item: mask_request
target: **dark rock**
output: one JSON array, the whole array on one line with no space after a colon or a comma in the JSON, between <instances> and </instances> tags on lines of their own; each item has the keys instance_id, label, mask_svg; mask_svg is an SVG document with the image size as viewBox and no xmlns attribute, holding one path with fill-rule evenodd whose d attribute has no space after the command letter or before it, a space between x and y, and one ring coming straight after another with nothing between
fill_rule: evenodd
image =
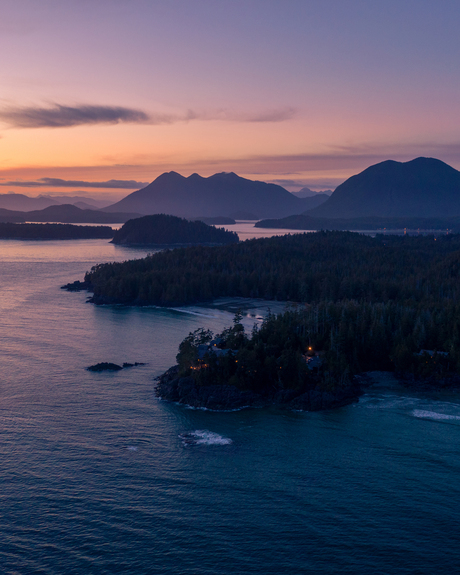
<instances>
[{"instance_id":1,"label":"dark rock","mask_svg":"<svg viewBox=\"0 0 460 575\"><path fill-rule=\"evenodd\" d=\"M146 365L145 363L141 362L130 363L128 362L124 362L122 367L125 368L129 368L138 366L142 366Z\"/></svg>"},{"instance_id":2,"label":"dark rock","mask_svg":"<svg viewBox=\"0 0 460 575\"><path fill-rule=\"evenodd\" d=\"M85 281L82 282L77 280L75 281L67 284L63 286L61 286L61 289L64 289L68 291L76 291L91 290L92 287L90 283Z\"/></svg>"},{"instance_id":3,"label":"dark rock","mask_svg":"<svg viewBox=\"0 0 460 575\"><path fill-rule=\"evenodd\" d=\"M283 406L289 408L310 411L314 411L333 408L349 404L357 399L361 393L361 386L356 382L351 386L338 389L333 391L317 389L311 389L307 391L289 390L270 391L259 393L241 390L231 385L210 385L198 386L192 376L178 377L178 366L174 366L158 378L155 390L157 396L164 400L179 403L197 408L203 408L215 410L227 410L240 409L244 407L261 407L271 405Z\"/></svg>"},{"instance_id":4,"label":"dark rock","mask_svg":"<svg viewBox=\"0 0 460 575\"><path fill-rule=\"evenodd\" d=\"M118 371L124 368L116 364L107 362L102 362L85 368L89 371L97 372L106 371Z\"/></svg>"}]
</instances>

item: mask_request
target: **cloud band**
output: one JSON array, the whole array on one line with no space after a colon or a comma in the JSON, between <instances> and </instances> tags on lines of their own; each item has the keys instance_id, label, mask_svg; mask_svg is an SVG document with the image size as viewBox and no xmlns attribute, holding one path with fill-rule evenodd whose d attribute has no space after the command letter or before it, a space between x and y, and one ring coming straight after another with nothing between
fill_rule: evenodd
<instances>
[{"instance_id":1,"label":"cloud band","mask_svg":"<svg viewBox=\"0 0 460 575\"><path fill-rule=\"evenodd\" d=\"M10 107L0 110L0 121L13 128L64 128L85 125L131 123L138 124L161 125L200 120L209 121L243 122L247 123L280 122L290 120L296 113L295 109L287 107L254 113L244 113L222 110L207 112L198 112L190 110L183 114L176 114L148 113L138 109L123 107L86 105L72 106L66 106L55 104L51 107Z\"/></svg>"},{"instance_id":2,"label":"cloud band","mask_svg":"<svg viewBox=\"0 0 460 575\"><path fill-rule=\"evenodd\" d=\"M141 182L133 180L114 180L114 179L102 182L79 181L59 179L60 178L39 178L41 179L26 181L18 180L16 181L0 182L0 186L31 187L67 187L115 189L139 189L148 185L148 182Z\"/></svg>"}]
</instances>

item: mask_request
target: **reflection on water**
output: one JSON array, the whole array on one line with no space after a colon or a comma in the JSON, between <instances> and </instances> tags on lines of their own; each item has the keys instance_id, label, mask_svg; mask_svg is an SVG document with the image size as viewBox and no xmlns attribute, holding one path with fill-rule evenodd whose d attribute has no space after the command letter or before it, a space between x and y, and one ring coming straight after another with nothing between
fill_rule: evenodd
<instances>
[{"instance_id":1,"label":"reflection on water","mask_svg":"<svg viewBox=\"0 0 460 575\"><path fill-rule=\"evenodd\" d=\"M305 413L268 409L223 413L194 410L156 400L153 379L174 363L179 342L198 326L218 331L230 325L238 300L223 300L208 308L197 306L185 309L134 308L86 305L86 293L68 293L59 286L79 278L95 263L144 257L147 251L115 246L101 239L59 242L0 241L0 355L2 368L0 382L0 573L61 575L65 573L156 575L249 575L369 573L433 575L458 571L460 547L457 535L460 518L460 396L453 392L440 398L426 393L371 390L356 404L328 412ZM84 368L101 361L147 363L143 366L112 373L90 373ZM245 326L262 319L267 302L247 301Z\"/></svg>"}]
</instances>

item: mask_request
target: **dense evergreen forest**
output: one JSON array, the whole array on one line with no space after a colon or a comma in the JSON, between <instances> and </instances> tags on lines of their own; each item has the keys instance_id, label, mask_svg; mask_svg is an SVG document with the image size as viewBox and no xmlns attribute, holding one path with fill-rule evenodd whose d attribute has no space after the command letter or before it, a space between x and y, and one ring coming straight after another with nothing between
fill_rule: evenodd
<instances>
[{"instance_id":1,"label":"dense evergreen forest","mask_svg":"<svg viewBox=\"0 0 460 575\"><path fill-rule=\"evenodd\" d=\"M114 234L113 243L118 244L151 245L203 244L224 244L237 243L239 239L236 233L208 225L201 221L190 221L174 216L162 214L157 214L134 219L128 221Z\"/></svg>"},{"instance_id":2,"label":"dense evergreen forest","mask_svg":"<svg viewBox=\"0 0 460 575\"><path fill-rule=\"evenodd\" d=\"M106 226L80 226L68 224L64 224L50 223L46 224L34 223L27 224L23 223L0 223L0 239L25 239L48 240L87 239L113 238L113 228Z\"/></svg>"},{"instance_id":3,"label":"dense evergreen forest","mask_svg":"<svg viewBox=\"0 0 460 575\"><path fill-rule=\"evenodd\" d=\"M251 240L221 247L209 247L199 246L159 252L142 259L118 263L101 264L92 268L85 278L93 287L95 303L121 303L133 305L183 305L206 301L219 297L247 297L311 303L350 299L369 302L451 302L460 299L460 284L458 280L460 265L460 235L448 235L437 237L379 236L375 238L350 232L317 232Z\"/></svg>"},{"instance_id":4,"label":"dense evergreen forest","mask_svg":"<svg viewBox=\"0 0 460 575\"><path fill-rule=\"evenodd\" d=\"M238 334L239 340L230 333L223 336L223 348L237 350L237 363L224 356L209 372L215 380L250 381L255 389L265 381L277 381L279 385L301 385L301 381L321 381L324 386L349 379L355 373L372 369L394 369L420 377L443 379L460 371L460 235L426 236L378 236L374 238L350 232L320 232L245 241L238 244L216 248L196 247L157 253L140 260L95 266L84 278L93 286L95 303L111 303L173 305L203 302L219 296L261 298L299 302L299 307L278 316L271 315L251 338ZM317 371L307 370L303 356L308 347L322 353L322 366ZM188 367L179 356L179 365L189 369L195 360L192 353ZM196 369L192 376L203 379L209 376ZM431 351L418 355L423 349Z\"/></svg>"},{"instance_id":5,"label":"dense evergreen forest","mask_svg":"<svg viewBox=\"0 0 460 575\"><path fill-rule=\"evenodd\" d=\"M433 309L389 301L385 303L359 303L354 300L292 306L281 314L268 316L259 328L255 327L248 337L237 315L233 326L217 336L218 347L210 346L203 352L206 345L213 337L212 333L203 329L191 333L180 345L177 360L179 368L178 376L192 376L199 385L228 384L258 393L268 390L306 392L309 388L334 391L352 386L354 375L373 370L395 370L400 374L417 381L423 380L436 385L446 385L459 382L460 364L460 305L437 306Z\"/></svg>"}]
</instances>

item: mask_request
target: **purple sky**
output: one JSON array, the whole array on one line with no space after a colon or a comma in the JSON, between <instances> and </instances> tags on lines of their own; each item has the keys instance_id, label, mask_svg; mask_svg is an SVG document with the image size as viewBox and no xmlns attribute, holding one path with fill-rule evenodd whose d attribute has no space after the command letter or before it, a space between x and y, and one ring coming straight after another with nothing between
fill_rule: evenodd
<instances>
[{"instance_id":1,"label":"purple sky","mask_svg":"<svg viewBox=\"0 0 460 575\"><path fill-rule=\"evenodd\" d=\"M458 32L460 2L447 0L319 1L222 0L152 1L133 0L23 1L1 1L0 40L0 178L1 190L37 194L49 190L67 192L96 189L127 194L131 186L150 181L164 171L175 170L187 175L196 171L206 176L219 171L234 171L248 178L279 182L293 190L305 184L316 189L332 187L371 164L385 159L408 160L421 155L437 157L460 169L460 73L460 41ZM75 188L66 181L81 183Z\"/></svg>"}]
</instances>

